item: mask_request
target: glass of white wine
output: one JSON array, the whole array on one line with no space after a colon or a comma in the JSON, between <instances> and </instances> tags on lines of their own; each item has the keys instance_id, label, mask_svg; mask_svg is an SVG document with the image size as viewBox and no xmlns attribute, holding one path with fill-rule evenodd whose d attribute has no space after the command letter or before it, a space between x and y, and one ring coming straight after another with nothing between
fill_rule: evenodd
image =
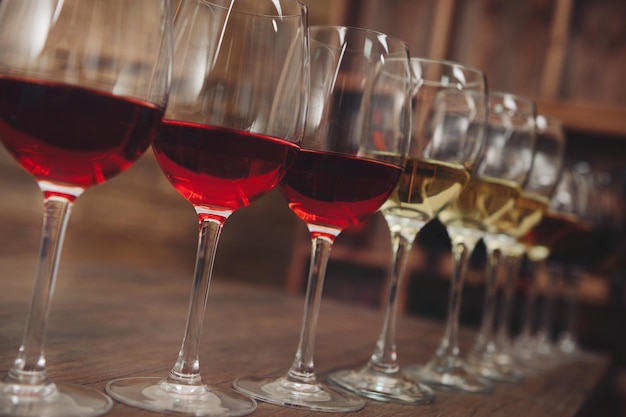
<instances>
[{"instance_id":1,"label":"glass of white wine","mask_svg":"<svg viewBox=\"0 0 626 417\"><path fill-rule=\"evenodd\" d=\"M336 370L328 375L329 380L342 387L363 396L377 400L410 403L429 403L435 397L432 389L408 377L401 371L398 361L395 340L395 327L397 312L397 293L415 237L424 225L435 217L448 204L457 197L470 178L470 171L480 155L483 143L487 111L486 102L486 78L481 71L455 62L424 58L412 58L411 63L416 85L412 103L412 131L409 158L398 185L381 210L390 231L393 255L386 282L387 298L384 312L382 329L371 356L365 364L357 368Z\"/></svg>"},{"instance_id":2,"label":"glass of white wine","mask_svg":"<svg viewBox=\"0 0 626 417\"><path fill-rule=\"evenodd\" d=\"M477 242L488 233L495 231L497 221L512 208L531 169L535 142L535 104L531 101L506 92L490 92L488 99L489 103L485 146L476 168L471 174L470 180L456 200L439 213L439 219L446 227L452 243L453 269L450 284L450 294L444 335L432 359L425 364L411 364L404 368L405 373L436 388L478 393L491 392L492 384L473 370L461 355L458 339L460 306L464 279L469 257Z\"/></svg>"},{"instance_id":3,"label":"glass of white wine","mask_svg":"<svg viewBox=\"0 0 626 417\"><path fill-rule=\"evenodd\" d=\"M496 224L496 232L487 234L484 238L491 257L486 278L482 322L474 344L468 356L469 363L482 375L493 380L509 382L518 382L523 378L524 373L511 351L512 345L509 334L516 285L522 259L527 249L520 239L532 230L540 221L556 188L564 162L565 134L561 122L557 119L539 114L536 118L536 143L532 167L528 179L523 188L512 209L506 212ZM498 266L504 267L504 279L501 285L501 296L498 304L497 296L499 271Z\"/></svg>"}]
</instances>

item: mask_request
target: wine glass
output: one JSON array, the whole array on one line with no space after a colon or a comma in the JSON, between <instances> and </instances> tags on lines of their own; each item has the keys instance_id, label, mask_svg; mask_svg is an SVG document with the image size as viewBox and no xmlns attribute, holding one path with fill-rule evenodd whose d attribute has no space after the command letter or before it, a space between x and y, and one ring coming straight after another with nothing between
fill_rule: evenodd
<instances>
[{"instance_id":1,"label":"wine glass","mask_svg":"<svg viewBox=\"0 0 626 417\"><path fill-rule=\"evenodd\" d=\"M569 239L556 246L552 252L550 260L556 272L555 283L557 287L561 284L565 310L564 327L557 337L555 353L560 353L570 357L576 357L578 353L582 353L578 346L576 326L577 322L578 287L583 271L597 263L599 253L606 253L608 243L606 235L602 237L602 242L598 241L596 233L599 225L607 220L605 216L614 190L611 190L609 176L604 172L594 172L587 162L581 161L572 165L572 170L574 190L572 194L576 197L575 214L578 219L574 233Z\"/></svg>"},{"instance_id":2,"label":"wine glass","mask_svg":"<svg viewBox=\"0 0 626 417\"><path fill-rule=\"evenodd\" d=\"M122 0L102 2L69 0L55 4L38 0L2 1L0 5L0 139L10 154L37 181L44 199L44 218L32 300L23 338L18 354L8 374L0 383L0 413L4 416L96 416L106 413L112 406L112 400L103 393L76 385L51 380L47 375L44 348L47 323L65 232L71 209L76 200L87 188L103 182L125 170L142 155L154 138L162 118L169 92L171 55L171 13L169 1L160 0Z\"/></svg>"},{"instance_id":3,"label":"wine glass","mask_svg":"<svg viewBox=\"0 0 626 417\"><path fill-rule=\"evenodd\" d=\"M311 49L311 100L302 148L295 162L281 183L280 188L291 210L307 224L312 241L312 253L299 346L291 367L285 375L274 377L249 376L236 379L233 385L240 391L266 402L308 409L339 412L359 410L365 404L360 397L322 382L316 377L314 366L314 340L326 268L333 242L342 230L359 223L380 208L395 188L404 167L410 137L412 80L407 48L404 42L367 29L336 26L315 26L310 29Z\"/></svg>"},{"instance_id":4,"label":"wine glass","mask_svg":"<svg viewBox=\"0 0 626 417\"><path fill-rule=\"evenodd\" d=\"M543 115L536 115L536 141L531 171L521 193L512 209L506 212L496 223L496 232L486 234L484 238L490 259L485 287L482 322L474 344L468 356L468 361L482 376L499 381L517 382L522 379L523 373L511 352L511 342L509 338L509 329L516 285L516 280L526 248L519 240L539 223L543 214L547 208L560 176L564 158L565 136L561 122L555 118ZM501 264L504 268L505 276L499 312L496 306L498 268Z\"/></svg>"},{"instance_id":5,"label":"wine glass","mask_svg":"<svg viewBox=\"0 0 626 417\"><path fill-rule=\"evenodd\" d=\"M622 211L620 205L622 184L613 172L602 170L594 172L587 163L580 162L574 165L574 173L587 187L588 200L581 220L591 222L590 236L578 241L576 247L571 248L572 253L568 254L563 276L564 307L563 328L558 335L556 343L560 352L569 357L579 357L583 352L579 346L577 329L578 321L578 299L581 276L588 267L601 265L604 257L615 252L616 237L622 229Z\"/></svg>"},{"instance_id":6,"label":"wine glass","mask_svg":"<svg viewBox=\"0 0 626 417\"><path fill-rule=\"evenodd\" d=\"M552 182L552 192L546 188L537 195L548 197L547 203L541 214L537 213L536 221L529 217L529 224L525 227L518 228L516 236L521 254L513 259L512 265L508 271L504 300L503 315L496 331L496 343L501 351L506 351L509 356L503 356L519 363L532 349L533 340L532 336L536 319L536 314L537 295L540 283L544 281L546 271L543 265L549 253L549 249L539 242L534 242L529 236L535 235L544 225L544 218L548 218L552 215L546 211L560 179L564 163L564 151L556 148L564 148L566 140L563 126L560 120L554 117L542 114L537 116L537 140L538 154L547 154L540 157L535 163L543 161L546 168L541 171L534 166L531 175L530 183L526 188L542 181L547 186ZM514 342L509 335L513 295L515 284L513 280L519 276L522 257L527 258L529 272L524 275L525 302L520 335ZM553 145L550 150L550 137ZM552 155L552 163L548 155Z\"/></svg>"},{"instance_id":7,"label":"wine glass","mask_svg":"<svg viewBox=\"0 0 626 417\"><path fill-rule=\"evenodd\" d=\"M481 71L455 62L423 58L411 58L411 64L418 86L413 98L413 127L408 161L398 185L381 209L390 231L393 256L386 282L387 296L381 332L369 361L362 367L333 371L328 377L330 381L357 394L378 400L411 403L422 403L429 402L435 397L431 389L404 375L399 366L395 342L395 327L397 312L397 290L404 275L405 267L414 241L420 229L457 196L470 177L470 172L480 153L483 143L487 109L485 76Z\"/></svg>"},{"instance_id":8,"label":"wine glass","mask_svg":"<svg viewBox=\"0 0 626 417\"><path fill-rule=\"evenodd\" d=\"M548 261L555 251L560 251L582 235L588 234L591 226L586 222L581 222L579 215L586 204L585 189L581 187L583 183L577 177L573 169L574 164L565 165L547 210L538 224L520 239L529 246L528 256L533 268L533 276L526 298L526 309L521 333L513 344L513 354L522 361L527 368L536 370L545 366L547 359L553 357L552 327L554 315L554 300L557 287L557 279L560 271L555 264L548 265ZM541 305L533 301L541 290L543 297ZM534 311L539 315L536 329L533 329L535 320Z\"/></svg>"},{"instance_id":9,"label":"wine glass","mask_svg":"<svg viewBox=\"0 0 626 417\"><path fill-rule=\"evenodd\" d=\"M497 221L513 206L530 171L535 143L535 104L530 100L506 92L490 92L488 98L488 115L485 147L476 168L471 174L471 179L454 202L439 213L439 218L446 227L452 243L453 264L447 320L442 340L433 358L426 365L412 364L404 368L405 373L436 388L478 393L491 392L492 384L473 370L461 356L458 341L459 315L463 284L470 254L478 240L495 231Z\"/></svg>"},{"instance_id":10,"label":"wine glass","mask_svg":"<svg viewBox=\"0 0 626 417\"><path fill-rule=\"evenodd\" d=\"M193 205L199 220L199 240L187 321L181 348L169 375L162 377L119 378L107 383L106 390L112 397L126 404L148 410L189 415L234 416L249 414L256 409L256 401L230 389L222 390L203 381L199 361L201 334L216 248L224 223L235 210L248 205L274 188L295 158L302 138L308 93L308 28L306 8L301 2L290 0L183 0L177 12L174 23L174 58L171 93L160 134L152 145L157 161L165 175L179 193Z\"/></svg>"}]
</instances>

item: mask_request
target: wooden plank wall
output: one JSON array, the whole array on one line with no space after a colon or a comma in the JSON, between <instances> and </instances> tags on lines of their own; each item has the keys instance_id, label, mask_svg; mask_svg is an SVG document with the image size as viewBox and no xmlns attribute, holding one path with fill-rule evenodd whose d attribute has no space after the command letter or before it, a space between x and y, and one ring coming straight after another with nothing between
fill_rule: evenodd
<instances>
[{"instance_id":1,"label":"wooden plank wall","mask_svg":"<svg viewBox=\"0 0 626 417\"><path fill-rule=\"evenodd\" d=\"M626 3L621 0L532 0L528 1L506 0L439 1L435 0L366 0L350 2L345 19L361 25L405 39L410 47L412 55L445 58L472 65L485 71L491 89L508 91L528 96L536 100L541 111L561 118L571 130L580 131L596 136L606 136L626 139L626 83L621 81L626 65Z\"/></svg>"}]
</instances>

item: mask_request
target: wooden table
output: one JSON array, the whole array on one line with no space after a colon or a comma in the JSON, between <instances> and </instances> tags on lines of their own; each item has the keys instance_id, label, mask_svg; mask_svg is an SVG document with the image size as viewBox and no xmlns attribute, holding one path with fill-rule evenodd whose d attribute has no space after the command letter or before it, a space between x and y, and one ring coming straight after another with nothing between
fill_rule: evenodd
<instances>
[{"instance_id":1,"label":"wooden table","mask_svg":"<svg viewBox=\"0 0 626 417\"><path fill-rule=\"evenodd\" d=\"M191 278L173 272L130 268L119 265L62 263L52 306L46 348L49 374L54 379L82 384L101 390L109 379L126 376L165 376L176 358L186 317ZM295 353L303 304L303 298L268 288L232 282L222 277L215 277L212 284L203 335L202 362L203 375L208 383L228 387L235 377L247 374L265 375L286 373ZM583 415L606 376L611 361L605 356L589 356L585 360L567 362L517 384L499 384L491 395L473 395L437 391L437 400L429 405L410 406L366 400L366 407L359 412L338 415L364 416L485 417L503 416L560 417ZM361 365L371 353L382 319L380 311L323 300L316 342L316 370L320 374L337 367ZM20 343L32 287L33 264L30 259L0 259L0 368L3 372L9 368ZM403 316L398 323L398 350L401 363L424 362L432 355L442 332L441 323ZM260 403L253 416L330 416L326 413L310 412ZM140 410L116 403L109 416L153 416L158 414ZM471 331L462 330L463 348L473 340Z\"/></svg>"}]
</instances>

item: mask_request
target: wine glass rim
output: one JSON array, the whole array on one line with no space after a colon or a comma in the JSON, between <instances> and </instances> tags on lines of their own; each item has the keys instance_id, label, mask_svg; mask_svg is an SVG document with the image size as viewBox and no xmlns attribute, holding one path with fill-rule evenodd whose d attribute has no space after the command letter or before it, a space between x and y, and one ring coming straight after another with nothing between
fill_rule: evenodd
<instances>
[{"instance_id":1,"label":"wine glass rim","mask_svg":"<svg viewBox=\"0 0 626 417\"><path fill-rule=\"evenodd\" d=\"M426 57L412 56L410 59L411 62L423 62L437 64L444 66L456 67L475 73L484 79L486 77L485 72L478 68L474 66L463 63L456 61L446 59L432 58Z\"/></svg>"},{"instance_id":2,"label":"wine glass rim","mask_svg":"<svg viewBox=\"0 0 626 417\"><path fill-rule=\"evenodd\" d=\"M375 30L367 28L355 26L343 25L317 24L319 25L310 25L309 30L310 38L311 42L323 43L313 38L312 33L323 30L332 30L337 31L341 30L360 33L373 35L378 38L383 38L402 45L408 56L408 46L405 41L397 37L389 35L385 33Z\"/></svg>"},{"instance_id":3,"label":"wine glass rim","mask_svg":"<svg viewBox=\"0 0 626 417\"><path fill-rule=\"evenodd\" d=\"M543 123L546 127L550 125L559 126L559 127L563 127L563 121L560 119L554 116L549 115L542 113L538 113L536 116L537 124L538 126Z\"/></svg>"},{"instance_id":4,"label":"wine glass rim","mask_svg":"<svg viewBox=\"0 0 626 417\"><path fill-rule=\"evenodd\" d=\"M420 57L410 57L410 66L412 71L415 72L415 65L424 64L434 67L451 69L452 75L457 82L450 83L450 76L448 76L448 85L464 91L467 90L475 90L478 92L484 93L486 98L487 88L487 79L485 73L478 68L454 61L443 59ZM443 86L442 79L430 79L415 75L415 78L420 80L421 85L434 87ZM461 71L463 75L458 74L457 70ZM422 72L426 72L424 69Z\"/></svg>"},{"instance_id":5,"label":"wine glass rim","mask_svg":"<svg viewBox=\"0 0 626 417\"><path fill-rule=\"evenodd\" d=\"M296 12L283 13L282 9L278 8L277 13L273 14L267 13L257 13L252 11L248 11L240 9L231 8L236 0L229 0L229 4L227 5L222 4L216 0L199 0L199 3L207 5L212 5L219 8L242 14L244 14L266 18L279 18L283 19L288 18L300 17L306 14L307 8L306 4L299 0L266 0L267 3L276 6L277 4L290 3L297 7L298 11ZM255 0L251 3L256 3L260 0Z\"/></svg>"},{"instance_id":6,"label":"wine glass rim","mask_svg":"<svg viewBox=\"0 0 626 417\"><path fill-rule=\"evenodd\" d=\"M524 115L531 119L530 123L534 126L533 129L536 129L537 119L536 105L535 101L530 98L522 96L517 94L504 91L490 91L487 98L488 102L489 114L504 114L502 113Z\"/></svg>"},{"instance_id":7,"label":"wine glass rim","mask_svg":"<svg viewBox=\"0 0 626 417\"><path fill-rule=\"evenodd\" d=\"M489 98L511 98L518 102L526 103L530 106L534 108L535 107L535 103L531 98L527 97L514 93L505 91L497 90L493 90L489 92Z\"/></svg>"}]
</instances>

